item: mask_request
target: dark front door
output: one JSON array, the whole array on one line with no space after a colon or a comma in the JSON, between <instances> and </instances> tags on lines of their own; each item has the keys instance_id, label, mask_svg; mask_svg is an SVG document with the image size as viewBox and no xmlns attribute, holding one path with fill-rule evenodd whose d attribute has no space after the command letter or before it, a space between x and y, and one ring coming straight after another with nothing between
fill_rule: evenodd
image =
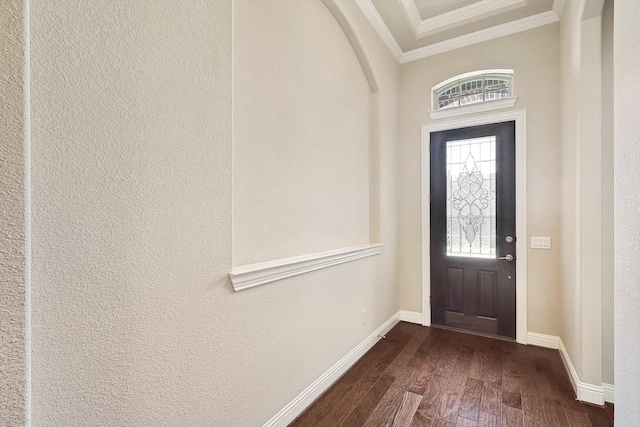
<instances>
[{"instance_id":1,"label":"dark front door","mask_svg":"<svg viewBox=\"0 0 640 427\"><path fill-rule=\"evenodd\" d=\"M516 303L515 284L516 247L515 212L515 121L432 133L430 134L430 212L431 306L432 324L515 338L515 311Z\"/></svg>"}]
</instances>

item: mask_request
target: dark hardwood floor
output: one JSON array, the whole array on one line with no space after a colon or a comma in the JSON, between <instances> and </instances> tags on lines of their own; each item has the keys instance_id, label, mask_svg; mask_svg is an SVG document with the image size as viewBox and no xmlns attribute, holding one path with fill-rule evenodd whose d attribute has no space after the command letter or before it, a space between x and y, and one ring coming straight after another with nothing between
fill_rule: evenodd
<instances>
[{"instance_id":1,"label":"dark hardwood floor","mask_svg":"<svg viewBox=\"0 0 640 427\"><path fill-rule=\"evenodd\" d=\"M451 331L429 328L402 322L395 327L366 354L310 407L291 423L291 427L325 426L329 427L348 426L478 427L482 426L501 427L590 427L613 426L613 406L598 407L577 401L558 351Z\"/></svg>"}]
</instances>

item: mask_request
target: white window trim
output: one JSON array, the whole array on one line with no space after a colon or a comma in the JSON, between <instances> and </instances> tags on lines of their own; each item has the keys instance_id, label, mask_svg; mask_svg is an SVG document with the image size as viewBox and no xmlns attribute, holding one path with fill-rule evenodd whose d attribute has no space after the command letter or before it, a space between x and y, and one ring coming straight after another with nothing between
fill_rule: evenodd
<instances>
[{"instance_id":1,"label":"white window trim","mask_svg":"<svg viewBox=\"0 0 640 427\"><path fill-rule=\"evenodd\" d=\"M429 111L428 114L432 120L454 117L469 114L481 112L486 112L501 109L514 107L518 97L510 97L496 100L492 100L478 103L455 107L445 108L445 109Z\"/></svg>"}]
</instances>

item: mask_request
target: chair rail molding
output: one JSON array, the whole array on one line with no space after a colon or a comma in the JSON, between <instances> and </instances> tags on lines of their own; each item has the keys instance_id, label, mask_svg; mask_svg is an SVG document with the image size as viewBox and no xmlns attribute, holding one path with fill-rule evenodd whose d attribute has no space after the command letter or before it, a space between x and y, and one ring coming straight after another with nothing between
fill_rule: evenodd
<instances>
[{"instance_id":1,"label":"chair rail molding","mask_svg":"<svg viewBox=\"0 0 640 427\"><path fill-rule=\"evenodd\" d=\"M380 254L383 245L379 243L372 243L363 245L299 256L246 265L235 267L229 275L233 287L236 292L298 275L367 257Z\"/></svg>"}]
</instances>

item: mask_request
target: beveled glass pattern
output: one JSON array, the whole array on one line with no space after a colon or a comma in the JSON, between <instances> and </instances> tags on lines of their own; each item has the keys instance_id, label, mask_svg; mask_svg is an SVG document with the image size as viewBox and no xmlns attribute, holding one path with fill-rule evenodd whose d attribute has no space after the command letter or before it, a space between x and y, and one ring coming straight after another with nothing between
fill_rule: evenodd
<instances>
[{"instance_id":1,"label":"beveled glass pattern","mask_svg":"<svg viewBox=\"0 0 640 427\"><path fill-rule=\"evenodd\" d=\"M495 258L496 254L496 136L478 138L453 141L448 141L446 145L447 193L447 256L464 256L490 258Z\"/></svg>"}]
</instances>

